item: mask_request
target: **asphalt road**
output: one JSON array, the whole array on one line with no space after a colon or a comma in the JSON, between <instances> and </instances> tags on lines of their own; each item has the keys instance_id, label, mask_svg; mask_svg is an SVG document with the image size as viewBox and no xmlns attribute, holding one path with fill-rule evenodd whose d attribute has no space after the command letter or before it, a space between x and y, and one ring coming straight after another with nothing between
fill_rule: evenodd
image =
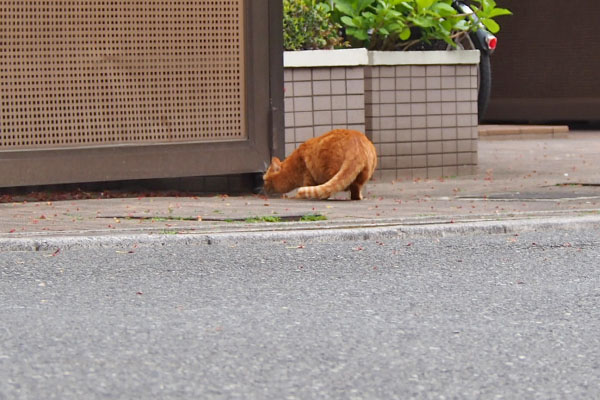
<instances>
[{"instance_id":1,"label":"asphalt road","mask_svg":"<svg viewBox=\"0 0 600 400\"><path fill-rule=\"evenodd\" d=\"M175 245L143 247L0 253L0 399L405 399L409 398L440 399L587 399L600 398L600 238L598 230L577 232L550 232L515 235L480 235L428 239L317 243L282 242L229 245Z\"/></svg>"}]
</instances>

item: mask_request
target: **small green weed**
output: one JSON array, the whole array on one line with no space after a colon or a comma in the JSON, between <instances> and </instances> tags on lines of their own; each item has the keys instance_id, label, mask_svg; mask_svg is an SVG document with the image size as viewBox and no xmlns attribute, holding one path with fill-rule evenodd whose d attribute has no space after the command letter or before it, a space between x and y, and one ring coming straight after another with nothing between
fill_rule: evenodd
<instances>
[{"instance_id":1,"label":"small green weed","mask_svg":"<svg viewBox=\"0 0 600 400\"><path fill-rule=\"evenodd\" d=\"M254 217L245 219L245 222L249 223L266 222L273 223L280 222L282 221L280 217L274 216L264 216L262 217Z\"/></svg>"},{"instance_id":2,"label":"small green weed","mask_svg":"<svg viewBox=\"0 0 600 400\"><path fill-rule=\"evenodd\" d=\"M307 215L305 215L300 218L300 221L320 221L327 220L327 217L323 215L319 215L309 214Z\"/></svg>"}]
</instances>

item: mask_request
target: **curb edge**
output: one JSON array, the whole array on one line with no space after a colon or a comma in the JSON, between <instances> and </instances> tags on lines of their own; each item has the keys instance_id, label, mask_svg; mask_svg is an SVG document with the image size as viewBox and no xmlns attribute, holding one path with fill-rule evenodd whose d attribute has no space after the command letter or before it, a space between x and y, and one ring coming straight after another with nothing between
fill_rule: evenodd
<instances>
[{"instance_id":1,"label":"curb edge","mask_svg":"<svg viewBox=\"0 0 600 400\"><path fill-rule=\"evenodd\" d=\"M399 224L394 226L353 228L337 228L325 230L312 230L206 233L199 234L187 233L175 235L153 234L126 234L87 236L60 236L40 238L22 238L0 239L0 251L54 251L58 249L89 248L130 248L137 245L157 245L164 246L172 244L207 245L229 245L245 241L289 241L310 242L364 240L391 238L407 239L413 237L425 237L436 238L455 235L478 234L505 234L543 230L567 230L600 229L600 216L575 216L538 219L522 219L502 221L485 221L445 223L422 225Z\"/></svg>"}]
</instances>

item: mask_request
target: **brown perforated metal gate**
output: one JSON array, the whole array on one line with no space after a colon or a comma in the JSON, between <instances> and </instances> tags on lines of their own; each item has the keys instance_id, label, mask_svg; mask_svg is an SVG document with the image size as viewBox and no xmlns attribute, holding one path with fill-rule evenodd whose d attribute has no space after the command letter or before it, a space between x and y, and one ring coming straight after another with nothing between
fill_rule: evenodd
<instances>
[{"instance_id":1,"label":"brown perforated metal gate","mask_svg":"<svg viewBox=\"0 0 600 400\"><path fill-rule=\"evenodd\" d=\"M274 20L271 29L277 29L278 7L274 1L260 0L135 1L127 0L98 1L84 0L46 1L0 0L0 186L241 173L259 171L270 156L274 142L269 123L270 101L279 102L278 94L273 100L269 88L279 77L277 54L278 36L270 34L268 20Z\"/></svg>"}]
</instances>

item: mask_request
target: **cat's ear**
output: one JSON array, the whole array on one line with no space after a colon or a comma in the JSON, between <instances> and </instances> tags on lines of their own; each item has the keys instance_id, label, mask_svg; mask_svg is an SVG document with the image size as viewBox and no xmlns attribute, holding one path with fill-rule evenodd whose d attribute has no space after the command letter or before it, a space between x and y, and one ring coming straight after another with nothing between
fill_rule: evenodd
<instances>
[{"instance_id":1,"label":"cat's ear","mask_svg":"<svg viewBox=\"0 0 600 400\"><path fill-rule=\"evenodd\" d=\"M271 168L273 172L279 172L281 168L281 162L278 157L273 157L271 161Z\"/></svg>"}]
</instances>

